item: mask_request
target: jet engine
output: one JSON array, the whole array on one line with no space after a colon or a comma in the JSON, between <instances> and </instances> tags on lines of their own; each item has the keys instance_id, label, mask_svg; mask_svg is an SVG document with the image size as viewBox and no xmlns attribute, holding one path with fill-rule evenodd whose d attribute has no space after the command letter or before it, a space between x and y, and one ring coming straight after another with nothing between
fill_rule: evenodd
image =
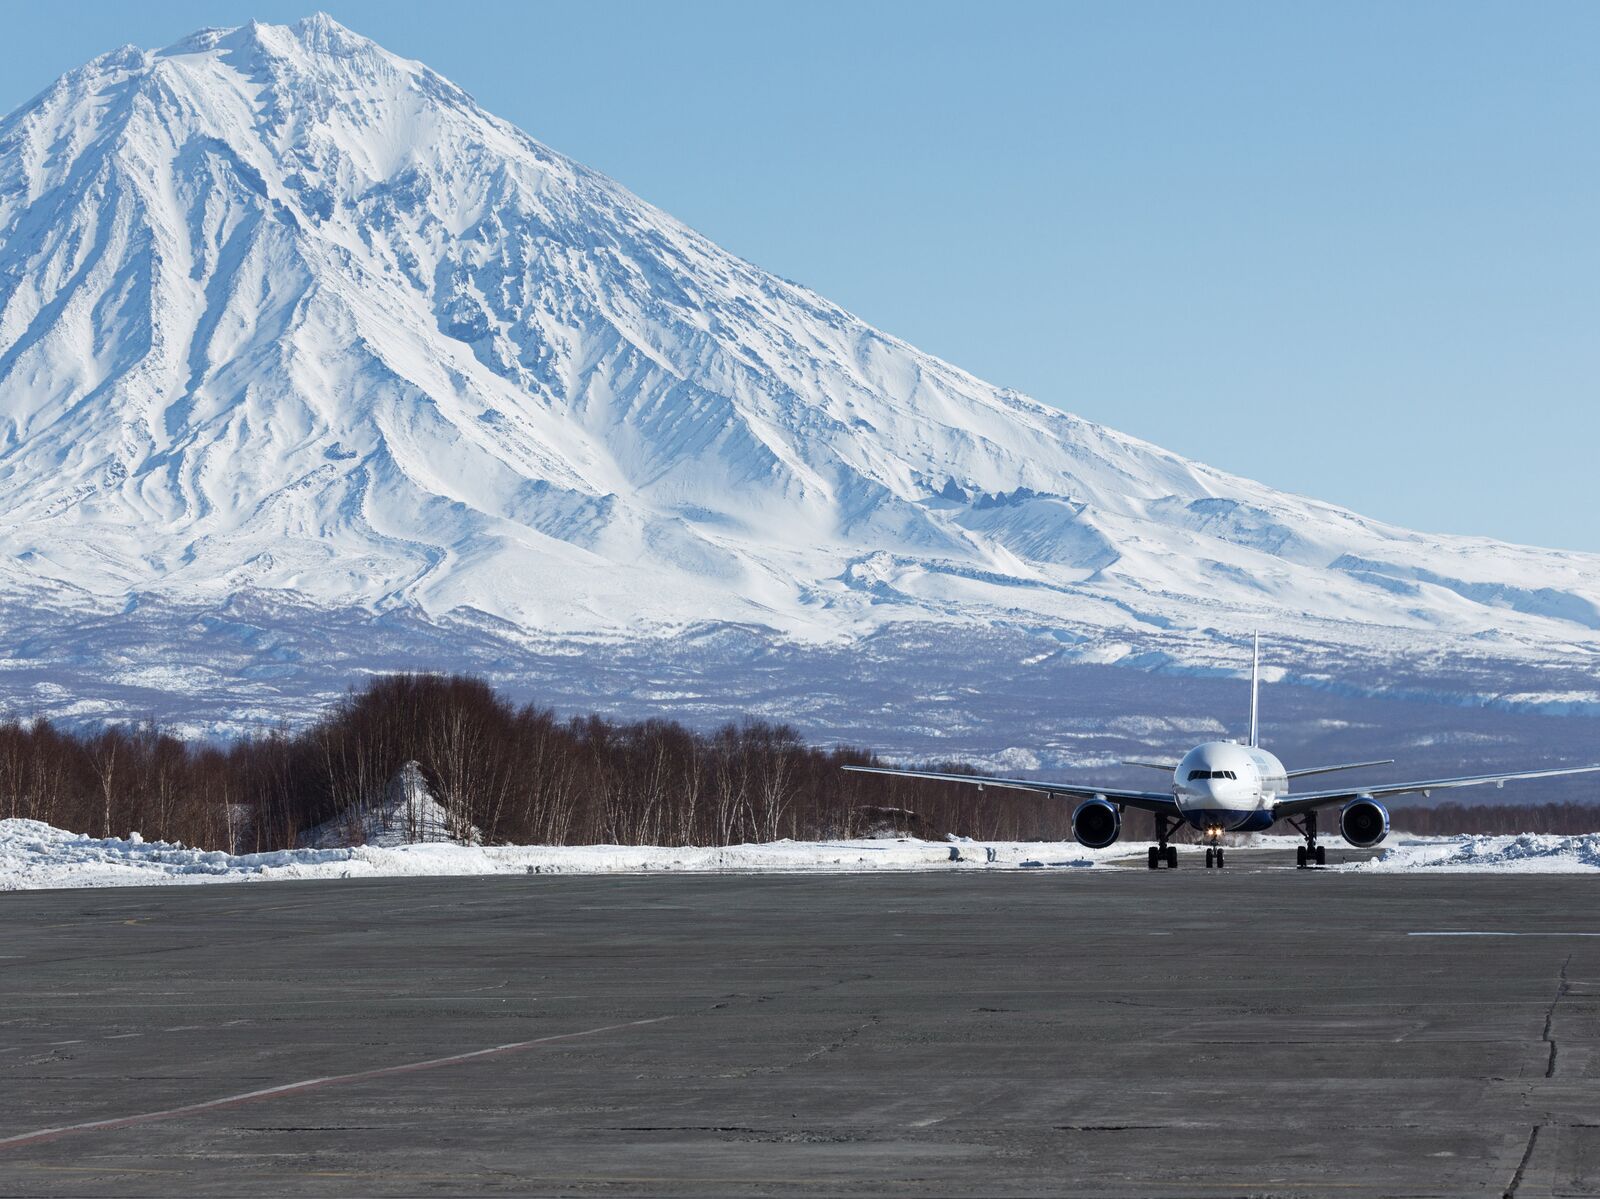
<instances>
[{"instance_id":1,"label":"jet engine","mask_svg":"<svg viewBox=\"0 0 1600 1199\"><path fill-rule=\"evenodd\" d=\"M1107 847L1118 839L1121 829L1121 813L1117 806L1103 799L1093 798L1082 802L1075 810L1072 817L1072 829L1075 839L1084 846L1095 849Z\"/></svg>"},{"instance_id":2,"label":"jet engine","mask_svg":"<svg viewBox=\"0 0 1600 1199\"><path fill-rule=\"evenodd\" d=\"M1390 827L1389 813L1381 804L1370 798L1358 798L1345 805L1340 812L1339 823L1340 832L1346 841L1359 848L1367 848L1377 845L1386 837Z\"/></svg>"}]
</instances>

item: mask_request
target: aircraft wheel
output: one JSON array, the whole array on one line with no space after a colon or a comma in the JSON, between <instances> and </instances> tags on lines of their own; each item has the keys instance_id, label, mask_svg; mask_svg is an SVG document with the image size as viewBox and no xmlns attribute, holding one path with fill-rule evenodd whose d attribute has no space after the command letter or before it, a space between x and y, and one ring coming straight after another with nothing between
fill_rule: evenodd
<instances>
[{"instance_id":1,"label":"aircraft wheel","mask_svg":"<svg viewBox=\"0 0 1600 1199\"><path fill-rule=\"evenodd\" d=\"M1316 847L1315 856L1315 861L1317 866L1326 866L1326 851L1325 847L1320 845Z\"/></svg>"},{"instance_id":2,"label":"aircraft wheel","mask_svg":"<svg viewBox=\"0 0 1600 1199\"><path fill-rule=\"evenodd\" d=\"M1296 855L1297 868L1305 868L1307 864L1307 850L1305 846L1297 846Z\"/></svg>"},{"instance_id":3,"label":"aircraft wheel","mask_svg":"<svg viewBox=\"0 0 1600 1199\"><path fill-rule=\"evenodd\" d=\"M1205 865L1208 869L1213 868L1215 860L1215 851L1211 848L1206 848Z\"/></svg>"},{"instance_id":4,"label":"aircraft wheel","mask_svg":"<svg viewBox=\"0 0 1600 1199\"><path fill-rule=\"evenodd\" d=\"M1165 851L1165 860L1168 869L1177 869L1177 855L1175 846L1168 845Z\"/></svg>"},{"instance_id":5,"label":"aircraft wheel","mask_svg":"<svg viewBox=\"0 0 1600 1199\"><path fill-rule=\"evenodd\" d=\"M1157 869L1160 863L1159 858L1160 850L1155 846L1151 846L1148 851L1148 868L1152 870Z\"/></svg>"},{"instance_id":6,"label":"aircraft wheel","mask_svg":"<svg viewBox=\"0 0 1600 1199\"><path fill-rule=\"evenodd\" d=\"M1216 867L1219 869L1223 868L1224 864L1224 857L1222 848L1219 847L1216 851Z\"/></svg>"}]
</instances>

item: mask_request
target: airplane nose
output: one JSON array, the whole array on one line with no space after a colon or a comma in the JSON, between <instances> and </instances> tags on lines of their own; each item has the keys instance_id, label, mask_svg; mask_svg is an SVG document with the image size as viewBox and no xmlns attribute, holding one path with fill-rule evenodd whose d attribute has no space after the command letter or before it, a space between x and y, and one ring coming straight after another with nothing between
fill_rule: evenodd
<instances>
[{"instance_id":1,"label":"airplane nose","mask_svg":"<svg viewBox=\"0 0 1600 1199\"><path fill-rule=\"evenodd\" d=\"M1219 805L1234 797L1237 784L1230 780L1202 779L1190 784L1197 796L1205 800Z\"/></svg>"}]
</instances>

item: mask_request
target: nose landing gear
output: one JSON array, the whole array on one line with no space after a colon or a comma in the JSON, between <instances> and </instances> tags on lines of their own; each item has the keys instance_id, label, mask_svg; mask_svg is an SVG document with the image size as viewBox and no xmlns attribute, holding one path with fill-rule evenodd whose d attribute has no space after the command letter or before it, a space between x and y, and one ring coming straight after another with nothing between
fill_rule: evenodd
<instances>
[{"instance_id":1,"label":"nose landing gear","mask_svg":"<svg viewBox=\"0 0 1600 1199\"><path fill-rule=\"evenodd\" d=\"M1222 846L1218 846L1214 848L1207 848L1206 853L1206 867L1210 868L1214 867L1220 869L1224 867L1224 855Z\"/></svg>"}]
</instances>

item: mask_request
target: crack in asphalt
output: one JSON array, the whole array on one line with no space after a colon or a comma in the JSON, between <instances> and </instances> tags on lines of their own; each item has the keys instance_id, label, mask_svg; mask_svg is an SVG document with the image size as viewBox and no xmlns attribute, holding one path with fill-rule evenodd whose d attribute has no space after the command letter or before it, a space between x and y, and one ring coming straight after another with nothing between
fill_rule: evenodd
<instances>
[{"instance_id":1,"label":"crack in asphalt","mask_svg":"<svg viewBox=\"0 0 1600 1199\"><path fill-rule=\"evenodd\" d=\"M1559 974L1557 992L1548 1007L1542 1037L1550 1046L1545 1078L1553 1078L1556 1069L1557 1053L1557 1043L1553 1035L1553 1019L1557 1005L1569 990L1568 972L1572 958L1570 953L1563 963Z\"/></svg>"},{"instance_id":2,"label":"crack in asphalt","mask_svg":"<svg viewBox=\"0 0 1600 1199\"><path fill-rule=\"evenodd\" d=\"M1508 1187L1503 1193L1503 1199L1514 1199L1523 1181L1525 1172L1533 1154L1542 1126L1535 1125L1531 1131L1523 1154L1518 1164Z\"/></svg>"}]
</instances>

